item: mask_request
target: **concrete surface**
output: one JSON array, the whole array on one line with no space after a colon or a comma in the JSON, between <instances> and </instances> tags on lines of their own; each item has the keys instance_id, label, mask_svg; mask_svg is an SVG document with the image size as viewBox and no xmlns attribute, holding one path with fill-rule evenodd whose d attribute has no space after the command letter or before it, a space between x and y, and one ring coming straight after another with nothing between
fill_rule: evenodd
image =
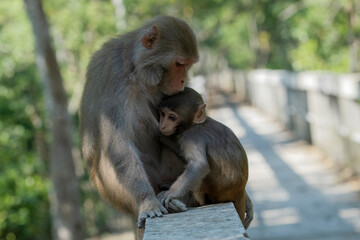
<instances>
[{"instance_id":1,"label":"concrete surface","mask_svg":"<svg viewBox=\"0 0 360 240\"><path fill-rule=\"evenodd\" d=\"M166 215L161 218L148 219L146 222L146 228L143 240L192 240L198 240L202 239L211 240L244 240L249 239L244 237L245 230L235 210L233 203L225 203L221 204L209 205L191 209L186 212Z\"/></svg>"},{"instance_id":2,"label":"concrete surface","mask_svg":"<svg viewBox=\"0 0 360 240\"><path fill-rule=\"evenodd\" d=\"M216 103L215 108L208 111L209 115L230 127L240 139L243 144L248 155L250 171L250 176L247 189L253 201L255 208L255 217L247 232L252 240L349 240L360 240L360 181L351 179L346 181L342 181L342 176L346 175L346 171L337 167L324 153L314 147L296 139L291 133L285 130L282 126L253 107L232 105L225 102L221 96L212 96L208 101ZM129 235L109 235L91 239L111 240L109 239L127 240L134 239L133 233L126 233Z\"/></svg>"}]
</instances>

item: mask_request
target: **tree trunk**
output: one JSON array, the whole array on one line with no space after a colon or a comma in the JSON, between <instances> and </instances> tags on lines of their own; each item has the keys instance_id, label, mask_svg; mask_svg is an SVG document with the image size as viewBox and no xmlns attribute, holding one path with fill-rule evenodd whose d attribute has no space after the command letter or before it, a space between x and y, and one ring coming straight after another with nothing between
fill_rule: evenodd
<instances>
[{"instance_id":1,"label":"tree trunk","mask_svg":"<svg viewBox=\"0 0 360 240\"><path fill-rule=\"evenodd\" d=\"M44 93L46 100L48 113L51 117L52 126L50 127L52 138L50 146L50 172L53 185L52 193L50 197L53 223L53 231L54 239L65 240L73 239L78 240L84 239L82 219L80 212L80 200L78 180L75 173L74 163L72 154L71 125L70 118L67 111L67 99L59 69L49 35L49 27L42 7L41 0L24 0L29 18L32 24L36 45L37 64L40 75L44 82L45 88Z\"/></svg>"},{"instance_id":2,"label":"tree trunk","mask_svg":"<svg viewBox=\"0 0 360 240\"><path fill-rule=\"evenodd\" d=\"M112 0L113 5L115 9L116 25L117 30L120 34L121 33L126 29L126 24L125 19L126 9L124 5L123 0Z\"/></svg>"},{"instance_id":3,"label":"tree trunk","mask_svg":"<svg viewBox=\"0 0 360 240\"><path fill-rule=\"evenodd\" d=\"M359 70L359 56L360 40L357 35L359 33L355 33L356 25L359 24L358 21L358 11L359 5L360 4L355 1L351 1L351 5L349 11L348 9L349 27L349 41L350 61L350 72L358 72Z\"/></svg>"}]
</instances>

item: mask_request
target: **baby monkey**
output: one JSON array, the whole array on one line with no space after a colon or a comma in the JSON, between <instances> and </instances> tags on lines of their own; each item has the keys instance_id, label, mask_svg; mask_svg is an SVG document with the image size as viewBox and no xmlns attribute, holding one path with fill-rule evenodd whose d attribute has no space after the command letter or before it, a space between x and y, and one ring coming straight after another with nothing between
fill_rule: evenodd
<instances>
[{"instance_id":1,"label":"baby monkey","mask_svg":"<svg viewBox=\"0 0 360 240\"><path fill-rule=\"evenodd\" d=\"M161 201L167 209L172 199L182 199L185 195L191 191L197 202L201 205L233 201L237 212L245 228L248 227L252 219L252 204L250 199L246 194L245 188L248 178L248 162L246 152L238 139L232 131L223 124L211 118L206 115L206 106L200 94L191 88L185 88L184 91L172 96L166 97L162 100L160 107L160 123L161 141L172 149L188 163L184 171L171 186L169 190L164 193ZM247 215L245 220L245 211L247 211Z\"/></svg>"}]
</instances>

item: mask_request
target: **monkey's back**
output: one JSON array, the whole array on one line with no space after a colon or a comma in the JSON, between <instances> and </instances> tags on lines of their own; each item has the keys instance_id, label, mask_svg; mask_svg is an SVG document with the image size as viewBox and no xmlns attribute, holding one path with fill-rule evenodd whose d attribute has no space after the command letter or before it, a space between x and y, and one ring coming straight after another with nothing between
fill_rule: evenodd
<instances>
[{"instance_id":1,"label":"monkey's back","mask_svg":"<svg viewBox=\"0 0 360 240\"><path fill-rule=\"evenodd\" d=\"M243 189L247 183L248 175L248 162L246 152L238 139L231 129L219 122L209 117L204 123L200 124L194 125L182 134L186 137L190 137L194 138L195 142L200 142L206 149L207 158L210 168L210 173L205 180L208 184L208 188L207 192L211 192L215 195L219 192L225 193L228 189L230 195L234 191Z\"/></svg>"}]
</instances>

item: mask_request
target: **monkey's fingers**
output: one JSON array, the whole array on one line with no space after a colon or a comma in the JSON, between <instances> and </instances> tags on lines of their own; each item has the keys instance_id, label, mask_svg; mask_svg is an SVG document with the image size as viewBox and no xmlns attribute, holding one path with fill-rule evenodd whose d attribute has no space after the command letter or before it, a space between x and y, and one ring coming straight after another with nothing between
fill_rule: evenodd
<instances>
[{"instance_id":1,"label":"monkey's fingers","mask_svg":"<svg viewBox=\"0 0 360 240\"><path fill-rule=\"evenodd\" d=\"M165 202L166 198L164 197L162 198L161 198L160 202L162 206L163 206L167 209L165 205Z\"/></svg>"},{"instance_id":2,"label":"monkey's fingers","mask_svg":"<svg viewBox=\"0 0 360 240\"><path fill-rule=\"evenodd\" d=\"M137 227L139 228L143 228L145 224L146 219L148 218L148 215L145 211L144 214L143 212L139 218L138 217Z\"/></svg>"},{"instance_id":3,"label":"monkey's fingers","mask_svg":"<svg viewBox=\"0 0 360 240\"><path fill-rule=\"evenodd\" d=\"M174 213L187 211L186 205L179 200L177 199L169 198L170 197L166 198L162 198L161 200L161 204L168 210L168 212Z\"/></svg>"},{"instance_id":4,"label":"monkey's fingers","mask_svg":"<svg viewBox=\"0 0 360 240\"><path fill-rule=\"evenodd\" d=\"M169 201L168 205L168 209L171 213L175 213L187 211L187 210L186 206L179 200L173 199L170 201Z\"/></svg>"},{"instance_id":5,"label":"monkey's fingers","mask_svg":"<svg viewBox=\"0 0 360 240\"><path fill-rule=\"evenodd\" d=\"M163 201L165 196L166 191L163 191L161 192L156 196L157 198L161 203L162 199Z\"/></svg>"},{"instance_id":6,"label":"monkey's fingers","mask_svg":"<svg viewBox=\"0 0 360 240\"><path fill-rule=\"evenodd\" d=\"M171 207L172 208L176 208L177 210L177 212L182 212L187 211L187 209L186 205L179 200L177 199L172 199L170 203Z\"/></svg>"},{"instance_id":7,"label":"monkey's fingers","mask_svg":"<svg viewBox=\"0 0 360 240\"><path fill-rule=\"evenodd\" d=\"M160 210L161 212L159 213L168 214L169 214L168 210L162 205L160 206Z\"/></svg>"},{"instance_id":8,"label":"monkey's fingers","mask_svg":"<svg viewBox=\"0 0 360 240\"><path fill-rule=\"evenodd\" d=\"M166 208L167 209L169 209L169 205L171 200L170 198L166 198L162 200L162 202Z\"/></svg>"},{"instance_id":9,"label":"monkey's fingers","mask_svg":"<svg viewBox=\"0 0 360 240\"><path fill-rule=\"evenodd\" d=\"M149 217L151 218L155 218L157 216L155 212L156 211L150 211L148 214ZM161 212L160 215L162 216Z\"/></svg>"}]
</instances>

